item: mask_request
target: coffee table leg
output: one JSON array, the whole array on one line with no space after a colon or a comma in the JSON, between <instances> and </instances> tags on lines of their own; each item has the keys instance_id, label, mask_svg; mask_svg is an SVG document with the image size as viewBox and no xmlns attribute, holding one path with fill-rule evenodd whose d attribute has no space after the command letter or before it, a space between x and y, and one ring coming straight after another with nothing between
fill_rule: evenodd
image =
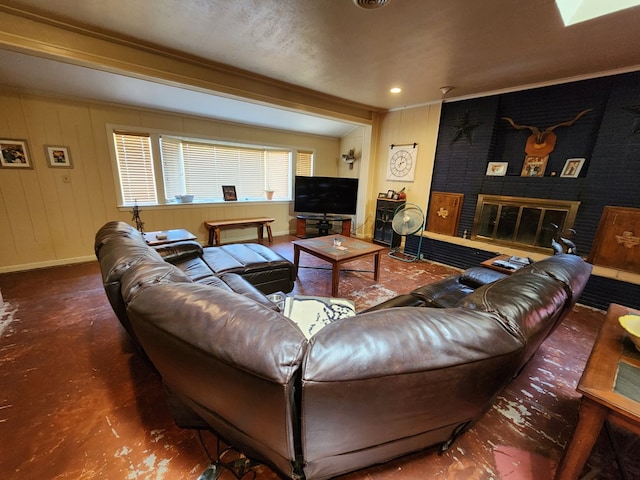
<instances>
[{"instance_id":1,"label":"coffee table leg","mask_svg":"<svg viewBox=\"0 0 640 480\"><path fill-rule=\"evenodd\" d=\"M381 253L377 252L374 255L374 280L378 282L379 276L379 270L380 258L380 254Z\"/></svg>"},{"instance_id":2,"label":"coffee table leg","mask_svg":"<svg viewBox=\"0 0 640 480\"><path fill-rule=\"evenodd\" d=\"M340 266L337 262L332 264L332 289L331 293L332 297L336 297L338 294L339 281L340 271Z\"/></svg>"},{"instance_id":3,"label":"coffee table leg","mask_svg":"<svg viewBox=\"0 0 640 480\"><path fill-rule=\"evenodd\" d=\"M295 277L298 278L298 270L300 254L300 250L298 246L294 244L294 261Z\"/></svg>"}]
</instances>

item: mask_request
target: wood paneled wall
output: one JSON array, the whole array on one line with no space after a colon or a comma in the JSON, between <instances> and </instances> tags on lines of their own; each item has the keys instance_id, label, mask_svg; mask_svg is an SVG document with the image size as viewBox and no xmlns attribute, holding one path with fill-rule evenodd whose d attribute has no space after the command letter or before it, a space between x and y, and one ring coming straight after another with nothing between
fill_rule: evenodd
<instances>
[{"instance_id":1,"label":"wood paneled wall","mask_svg":"<svg viewBox=\"0 0 640 480\"><path fill-rule=\"evenodd\" d=\"M0 137L7 139L22 139L27 141L34 169L0 170L0 272L4 272L90 260L94 259L93 241L96 230L110 219L131 222L131 210L117 206L114 172L110 155L107 125L133 126L222 139L298 147L315 150L317 175L337 175L340 139L293 133L221 122L200 118L122 106L61 99L0 90ZM235 204L181 205L141 208L141 216L147 230L185 228L196 234L201 242L206 242L206 233L202 224L204 220L266 215L277 218L273 226L275 235L295 231L290 202L256 202ZM44 145L62 145L70 147L73 169L56 169L47 167ZM252 238L256 230L226 230L223 240Z\"/></svg>"}]
</instances>

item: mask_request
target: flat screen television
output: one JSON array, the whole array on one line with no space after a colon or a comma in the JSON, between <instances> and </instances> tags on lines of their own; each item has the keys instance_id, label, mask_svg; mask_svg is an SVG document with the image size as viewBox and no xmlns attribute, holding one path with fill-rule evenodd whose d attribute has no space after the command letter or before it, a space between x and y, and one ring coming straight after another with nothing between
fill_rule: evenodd
<instances>
[{"instance_id":1,"label":"flat screen television","mask_svg":"<svg viewBox=\"0 0 640 480\"><path fill-rule=\"evenodd\" d=\"M294 211L298 213L307 213L327 215L332 214L352 215L356 213L358 182L358 178L319 177L295 176Z\"/></svg>"}]
</instances>

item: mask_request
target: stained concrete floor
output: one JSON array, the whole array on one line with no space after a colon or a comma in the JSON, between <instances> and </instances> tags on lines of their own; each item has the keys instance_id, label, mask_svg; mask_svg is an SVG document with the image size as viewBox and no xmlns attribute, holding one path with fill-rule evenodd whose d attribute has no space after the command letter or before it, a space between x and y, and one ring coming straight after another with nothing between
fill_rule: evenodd
<instances>
[{"instance_id":1,"label":"stained concrete floor","mask_svg":"<svg viewBox=\"0 0 640 480\"><path fill-rule=\"evenodd\" d=\"M5 302L0 308L0 479L48 478L55 479L196 479L209 463L208 452L216 449L214 434L177 428L164 402L161 379L135 348L113 313L104 293L97 262L0 275L0 289ZM601 311L577 306L553 335L545 341L532 361L498 398L486 415L442 456L432 449L340 477L346 480L431 479L549 480L577 422L579 399L575 388L604 315ZM382 255L380 282L372 280L370 259L355 261L352 267L360 272L342 272L339 295L353 299L359 310L416 287L443 278L456 270L428 262L405 263ZM602 434L584 470L582 479L623 479L606 436ZM293 293L321 295L330 294L330 270L303 267ZM637 438L622 431L613 431L623 446L631 451L621 456L628 478L640 478L640 468L633 452ZM291 237L278 237L271 247L292 260ZM277 480L278 476L267 466L255 467L255 480ZM302 254L301 265L322 267L320 260ZM225 473L221 478L233 478Z\"/></svg>"}]
</instances>

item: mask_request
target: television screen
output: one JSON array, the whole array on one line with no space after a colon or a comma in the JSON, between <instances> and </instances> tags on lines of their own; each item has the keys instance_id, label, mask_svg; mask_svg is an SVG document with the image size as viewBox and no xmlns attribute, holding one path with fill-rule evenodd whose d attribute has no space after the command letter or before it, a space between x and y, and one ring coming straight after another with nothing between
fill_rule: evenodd
<instances>
[{"instance_id":1,"label":"television screen","mask_svg":"<svg viewBox=\"0 0 640 480\"><path fill-rule=\"evenodd\" d=\"M313 177L295 176L294 211L300 213L335 214L343 214L352 215L356 213L357 200L358 178Z\"/></svg>"}]
</instances>

